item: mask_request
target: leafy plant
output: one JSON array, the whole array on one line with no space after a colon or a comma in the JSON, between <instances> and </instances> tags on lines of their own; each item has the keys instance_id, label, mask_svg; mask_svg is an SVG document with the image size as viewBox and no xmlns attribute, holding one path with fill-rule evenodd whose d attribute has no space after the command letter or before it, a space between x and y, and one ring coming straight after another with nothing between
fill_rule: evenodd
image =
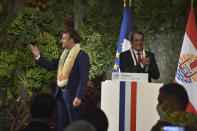
<instances>
[{"instance_id":1,"label":"leafy plant","mask_svg":"<svg viewBox=\"0 0 197 131\"><path fill-rule=\"evenodd\" d=\"M21 44L29 44L29 43L33 44L37 43L36 38L36 37L39 32L35 25L26 25L25 29L23 32L22 31L19 39Z\"/></svg>"},{"instance_id":2,"label":"leafy plant","mask_svg":"<svg viewBox=\"0 0 197 131\"><path fill-rule=\"evenodd\" d=\"M138 0L133 3L134 9L134 19L135 25L138 29L143 31L146 32L153 32L157 33L165 31L166 32L173 31L178 29L179 30L185 29L185 25L187 20L187 17L188 13L190 6L190 1L172 0L162 0L158 1L154 0Z\"/></svg>"},{"instance_id":3,"label":"leafy plant","mask_svg":"<svg viewBox=\"0 0 197 131\"><path fill-rule=\"evenodd\" d=\"M18 73L18 76L22 83L28 90L30 95L34 92L38 92L43 90L43 88L47 88L49 81L50 80L52 79L53 75L53 73L52 72L48 72L48 71L42 68L32 68L28 70L27 71L24 75L24 73Z\"/></svg>"},{"instance_id":4,"label":"leafy plant","mask_svg":"<svg viewBox=\"0 0 197 131\"><path fill-rule=\"evenodd\" d=\"M7 118L8 110L7 108L3 110L1 108L0 113L0 130L3 131L8 131L9 130L9 126L10 122ZM5 116L5 114L6 114L6 115Z\"/></svg>"},{"instance_id":5,"label":"leafy plant","mask_svg":"<svg viewBox=\"0 0 197 131\"><path fill-rule=\"evenodd\" d=\"M61 30L61 26L59 21L56 19L55 20L55 16L52 12L48 11L46 12L40 12L39 15L38 20L38 24L41 29L46 31L47 32L51 33L53 35L59 35Z\"/></svg>"},{"instance_id":6,"label":"leafy plant","mask_svg":"<svg viewBox=\"0 0 197 131\"><path fill-rule=\"evenodd\" d=\"M112 65L114 61L116 49L118 47L116 47L118 39L118 33L121 27L116 24L121 22L121 16L119 15L121 12L121 2L112 2L106 3L98 0L90 1L89 0L83 3L88 7L85 10L85 18L82 25L80 26L78 30L82 39L82 48L89 54L91 66L90 71L90 77L94 77L98 75L104 75L109 69L113 67ZM110 16L110 19L107 18ZM99 13L94 13L97 12Z\"/></svg>"},{"instance_id":7,"label":"leafy plant","mask_svg":"<svg viewBox=\"0 0 197 131\"><path fill-rule=\"evenodd\" d=\"M37 38L36 36L36 40L38 43L38 47L39 45L40 50L42 53L43 57L50 61L56 59L57 59L60 54L60 50L58 45L57 44L57 40L52 34L45 32L38 34Z\"/></svg>"},{"instance_id":8,"label":"leafy plant","mask_svg":"<svg viewBox=\"0 0 197 131\"><path fill-rule=\"evenodd\" d=\"M16 50L14 50L13 54L9 54L11 53L7 51L4 51L0 52L0 62L1 60L0 69L1 69L0 72L0 76L2 77L6 77L11 78L14 68L16 62L16 58L18 51Z\"/></svg>"},{"instance_id":9,"label":"leafy plant","mask_svg":"<svg viewBox=\"0 0 197 131\"><path fill-rule=\"evenodd\" d=\"M54 0L47 1L47 10L37 7L29 7L21 1L15 3L19 4L11 4L14 2L9 0L7 1L4 0L5 5L4 12L1 12L0 17L1 21L0 22L0 77L1 81L0 86L0 124L0 130L8 131L10 127L10 119L7 114L8 114L8 108L10 104L14 103L18 96L18 89L26 87L30 96L36 92L50 92L54 89L51 86L55 87L56 86L51 84L56 82L55 80L56 72L49 72L35 64L35 59L29 46L29 43L37 44L42 54L46 59L51 60L58 58L59 54L60 54L59 49L60 46L58 40L59 36L63 26L66 22L67 18L64 16L71 16L68 18L72 18L72 14L70 8L64 8L64 12L61 8L61 11L58 15L54 14L58 10L54 11L51 7L56 7L58 8L66 3L62 1L63 4L59 3ZM63 14L60 20L57 16L60 14ZM70 4L71 4L71 1L66 1ZM5 7L9 5L9 8ZM49 11L52 10L53 12ZM56 6L53 5L56 4Z\"/></svg>"},{"instance_id":10,"label":"leafy plant","mask_svg":"<svg viewBox=\"0 0 197 131\"><path fill-rule=\"evenodd\" d=\"M83 40L82 48L88 53L90 61L91 68L90 69L90 77L92 78L98 75L103 75L111 64L112 64L113 60L113 54L110 53L112 48L114 48L110 45L105 45L101 38L101 35L99 33L95 32L88 32L88 34L81 34L82 37L84 41ZM107 54L108 53L110 54Z\"/></svg>"}]
</instances>

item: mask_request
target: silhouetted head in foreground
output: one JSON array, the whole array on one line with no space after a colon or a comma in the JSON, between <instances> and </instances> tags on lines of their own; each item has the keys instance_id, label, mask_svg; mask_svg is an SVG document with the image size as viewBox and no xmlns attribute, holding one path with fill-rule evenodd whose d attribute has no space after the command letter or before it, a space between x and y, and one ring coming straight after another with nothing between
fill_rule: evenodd
<instances>
[{"instance_id":1,"label":"silhouetted head in foreground","mask_svg":"<svg viewBox=\"0 0 197 131\"><path fill-rule=\"evenodd\" d=\"M78 120L74 122L69 125L64 131L96 131L95 127L89 122L84 120Z\"/></svg>"},{"instance_id":2,"label":"silhouetted head in foreground","mask_svg":"<svg viewBox=\"0 0 197 131\"><path fill-rule=\"evenodd\" d=\"M166 113L168 112L183 111L183 112L185 111L189 101L188 96L188 95L185 89L182 85L175 83L169 83L171 84L167 84L161 87L159 91L158 102L157 110L160 116L162 116Z\"/></svg>"},{"instance_id":3,"label":"silhouetted head in foreground","mask_svg":"<svg viewBox=\"0 0 197 131\"><path fill-rule=\"evenodd\" d=\"M93 124L97 131L107 131L108 127L108 120L106 114L99 108L89 108L87 109L82 111L79 115L79 120L85 120L91 123L92 124Z\"/></svg>"}]
</instances>

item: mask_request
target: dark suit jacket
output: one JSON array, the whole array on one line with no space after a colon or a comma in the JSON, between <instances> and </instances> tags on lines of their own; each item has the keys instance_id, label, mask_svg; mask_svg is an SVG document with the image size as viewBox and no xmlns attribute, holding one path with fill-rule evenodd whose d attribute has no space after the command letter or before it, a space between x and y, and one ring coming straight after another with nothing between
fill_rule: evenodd
<instances>
[{"instance_id":1,"label":"dark suit jacket","mask_svg":"<svg viewBox=\"0 0 197 131\"><path fill-rule=\"evenodd\" d=\"M147 69L141 67L140 64L138 64L135 66L134 67L134 62L131 55L130 50L123 52L120 54L120 62L119 67L120 65L120 71L122 72L139 73L148 73L148 81L151 82L151 78L156 79L158 79L160 75L158 67L156 63L155 57L153 53L146 51L146 57L149 57L150 59L150 64L148 68L148 70L145 70ZM136 60L136 57L135 58Z\"/></svg>"},{"instance_id":2,"label":"dark suit jacket","mask_svg":"<svg viewBox=\"0 0 197 131\"><path fill-rule=\"evenodd\" d=\"M62 95L65 102L73 102L73 101L75 97L80 97L78 98L84 99L85 95L85 89L87 84L89 71L89 66L90 66L88 54L81 50L78 54L73 65L73 67L69 77L69 80L66 88L65 91L62 91ZM37 61L36 59L36 63L50 71L51 70L57 70L59 62L59 58L51 62L50 62L46 60L42 57L40 57ZM60 90L61 90L59 86L56 86L56 96L57 96Z\"/></svg>"}]
</instances>

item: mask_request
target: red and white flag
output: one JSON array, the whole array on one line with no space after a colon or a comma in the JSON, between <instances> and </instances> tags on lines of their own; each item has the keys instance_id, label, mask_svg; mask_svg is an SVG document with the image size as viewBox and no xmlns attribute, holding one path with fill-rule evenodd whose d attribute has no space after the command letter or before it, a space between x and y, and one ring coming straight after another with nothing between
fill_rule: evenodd
<instances>
[{"instance_id":1,"label":"red and white flag","mask_svg":"<svg viewBox=\"0 0 197 131\"><path fill-rule=\"evenodd\" d=\"M188 93L189 97L189 103L186 111L195 112L193 113L197 114L197 30L195 20L194 8L192 6L190 12L188 19L186 30L184 37L184 38L181 51L178 65L175 80L176 82L184 86L186 89Z\"/></svg>"}]
</instances>

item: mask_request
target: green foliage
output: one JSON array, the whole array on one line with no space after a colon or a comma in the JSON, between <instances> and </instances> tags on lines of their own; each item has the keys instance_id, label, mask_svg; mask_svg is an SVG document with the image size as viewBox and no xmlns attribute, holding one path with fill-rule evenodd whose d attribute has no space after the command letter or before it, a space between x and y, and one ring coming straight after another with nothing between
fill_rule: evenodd
<instances>
[{"instance_id":1,"label":"green foliage","mask_svg":"<svg viewBox=\"0 0 197 131\"><path fill-rule=\"evenodd\" d=\"M41 12L39 13L38 24L42 24L40 25L45 24L49 24L53 21L54 17L55 17L53 13L48 11L48 12L41 13L43 12Z\"/></svg>"},{"instance_id":2,"label":"green foliage","mask_svg":"<svg viewBox=\"0 0 197 131\"><path fill-rule=\"evenodd\" d=\"M19 80L22 82L23 86L27 87L28 89L35 90L33 89L39 90L43 87L48 87L46 86L47 82L55 76L55 72L45 73L48 72L44 69L40 69L34 62L34 57L32 54L31 49L27 44L31 43L34 44L38 43L38 45L42 54L42 56L49 60L52 60L58 58L59 54L59 47L56 39L58 39L53 36L59 34L60 30L61 30L59 26L58 21L54 20L55 18L54 14L50 12L41 12L36 8L27 8L25 13L19 13L19 14L16 19L12 22L12 27L10 32L15 36L20 38L16 40L22 45L18 46L14 45L17 47L16 49L20 50L17 56L16 71ZM20 28L21 26L22 24L24 28ZM13 32L17 32L18 33L13 33ZM49 32L52 31L54 32Z\"/></svg>"},{"instance_id":3,"label":"green foliage","mask_svg":"<svg viewBox=\"0 0 197 131\"><path fill-rule=\"evenodd\" d=\"M118 3L104 3L101 1L97 0L91 1L93 0L87 0L91 3L93 2L94 4L90 4L86 3L85 16L84 25L87 26L91 26L92 30L96 31L101 33L101 35L106 34L108 34L108 37L110 37L117 41L119 33L117 32L120 32L120 24L122 20L122 12L121 14L122 8L122 2Z\"/></svg>"},{"instance_id":4,"label":"green foliage","mask_svg":"<svg viewBox=\"0 0 197 131\"><path fill-rule=\"evenodd\" d=\"M118 35L120 35L116 32L120 32L120 26L116 26L119 22L120 24L122 19L120 14L122 9L121 4L119 5L116 3L104 3L98 0L84 2L85 6L86 4L85 14L86 18L83 22L83 25L80 26L79 30L78 30L82 39L82 48L89 54L91 67L90 70L90 77L94 77L98 75L103 75L111 68L114 61L115 56L115 52L117 48Z\"/></svg>"},{"instance_id":5,"label":"green foliage","mask_svg":"<svg viewBox=\"0 0 197 131\"><path fill-rule=\"evenodd\" d=\"M50 33L54 35L56 35L60 34L61 29L60 22L56 19L54 14L52 12L48 11L49 12L43 12L45 13L41 12L39 13L38 22L39 27L43 29L41 30L45 30L45 31Z\"/></svg>"},{"instance_id":6,"label":"green foliage","mask_svg":"<svg viewBox=\"0 0 197 131\"><path fill-rule=\"evenodd\" d=\"M36 37L39 31L37 30L36 26L30 25L26 25L25 30L22 32L21 32L19 40L21 44L30 44L28 43L35 44L36 42Z\"/></svg>"},{"instance_id":7,"label":"green foliage","mask_svg":"<svg viewBox=\"0 0 197 131\"><path fill-rule=\"evenodd\" d=\"M36 25L36 19L37 19L36 15L38 10L33 8L27 8L23 10L25 11L20 13L19 13L17 17L15 18L11 24L11 28L9 29L9 33L15 37L15 39L20 39L15 43L19 44L23 44L22 45L31 43L35 43L36 42L35 39L38 32L39 32ZM17 46L16 44L15 46Z\"/></svg>"},{"instance_id":8,"label":"green foliage","mask_svg":"<svg viewBox=\"0 0 197 131\"><path fill-rule=\"evenodd\" d=\"M39 44L38 45L40 49L40 51L41 51L44 58L46 58L46 59L51 61L52 60L57 59L60 54L60 51L57 44L56 45L57 41L56 38L52 35L46 32L42 32L44 33L40 33L37 37L36 40L37 40Z\"/></svg>"},{"instance_id":9,"label":"green foliage","mask_svg":"<svg viewBox=\"0 0 197 131\"><path fill-rule=\"evenodd\" d=\"M5 131L9 130L10 122L8 116L8 110L7 108L18 95L18 87L27 88L29 96L36 92L46 92L51 93L52 90L51 83L56 82L56 71L50 72L35 64L35 59L33 55L30 46L27 44L37 44L41 52L42 56L49 60L57 59L60 53L59 47L60 47L59 41L60 31L65 27L66 21L73 18L73 11L72 7L73 1L71 0L65 2L64 0L50 0L48 3L48 8L45 10L40 10L38 7L34 8L26 7L29 5L25 5L23 0L15 2L9 0L4 2L9 6L9 8L5 6L5 10L0 16L1 21L0 22L0 80L1 78L0 87L0 130ZM17 8L17 11L13 10ZM66 7L69 6L69 8Z\"/></svg>"},{"instance_id":10,"label":"green foliage","mask_svg":"<svg viewBox=\"0 0 197 131\"><path fill-rule=\"evenodd\" d=\"M84 28L85 30L82 29L83 27L81 27L80 32L80 34L83 40L82 45L82 49L84 49L88 54L89 55L91 68L90 69L90 77L92 78L98 75L104 75L110 66L112 65L114 56L112 52L113 51L115 46L112 45L114 44L112 40L108 39L108 41L104 41L104 39L107 40L103 34L103 39L102 36L98 32L94 32L90 29L92 28L88 28L84 26ZM108 43L108 44L105 43L109 42ZM87 30L89 29L89 31Z\"/></svg>"},{"instance_id":11,"label":"green foliage","mask_svg":"<svg viewBox=\"0 0 197 131\"><path fill-rule=\"evenodd\" d=\"M27 70L31 68L31 67L35 67L36 66L35 61L35 59L31 51L31 50L30 46L27 46L23 48L18 52L17 59L17 69L21 71Z\"/></svg>"},{"instance_id":12,"label":"green foliage","mask_svg":"<svg viewBox=\"0 0 197 131\"><path fill-rule=\"evenodd\" d=\"M16 62L16 58L18 51L16 50L14 50L13 54L9 54L11 53L7 51L1 51L0 54L0 63L1 61L0 68L0 77L6 77L11 78L13 72L14 66L14 65Z\"/></svg>"},{"instance_id":13,"label":"green foliage","mask_svg":"<svg viewBox=\"0 0 197 131\"><path fill-rule=\"evenodd\" d=\"M6 91L7 91L6 88L0 88L0 111L3 107L4 109L6 105L5 106L6 100L7 99L5 99L7 94Z\"/></svg>"},{"instance_id":14,"label":"green foliage","mask_svg":"<svg viewBox=\"0 0 197 131\"><path fill-rule=\"evenodd\" d=\"M178 29L179 30L185 29L186 21L187 23L187 18L188 14L190 6L190 1L172 0L158 0L160 1L152 0L138 0L133 4L134 8L134 17L135 25L139 30L143 30L145 32L149 31L150 32L154 32L173 31Z\"/></svg>"},{"instance_id":15,"label":"green foliage","mask_svg":"<svg viewBox=\"0 0 197 131\"><path fill-rule=\"evenodd\" d=\"M53 77L53 73L52 72L48 72L48 71L42 68L32 68L28 70L27 71L24 75L24 73L19 73L18 76L25 87L31 90L41 90L41 89L43 86L43 84L48 84L48 81Z\"/></svg>"},{"instance_id":16,"label":"green foliage","mask_svg":"<svg viewBox=\"0 0 197 131\"><path fill-rule=\"evenodd\" d=\"M98 33L93 32L91 35L87 36L86 46L83 47L84 50L88 53L90 60L91 69L90 72L90 76L93 77L96 75L101 75L105 72L106 68L106 64L104 59L102 59L106 57L101 53L103 50L103 49L101 41L101 35ZM98 49L100 51L97 51ZM95 50L96 48L97 50ZM101 68L98 68L99 67Z\"/></svg>"},{"instance_id":17,"label":"green foliage","mask_svg":"<svg viewBox=\"0 0 197 131\"><path fill-rule=\"evenodd\" d=\"M36 14L37 10L32 8L26 8L24 11L24 12L18 14L18 15L13 21L11 24L11 30L10 28L9 32L16 36L21 35L19 34L23 32L24 30L25 32L25 26L28 26L26 25L30 26L34 24L36 19Z\"/></svg>"},{"instance_id":18,"label":"green foliage","mask_svg":"<svg viewBox=\"0 0 197 131\"><path fill-rule=\"evenodd\" d=\"M7 94L7 90L6 88L2 88L1 86L0 91L0 131L8 131L8 130L10 126L10 121L8 115L8 109L9 111L8 106L9 102L7 98L8 97Z\"/></svg>"},{"instance_id":19,"label":"green foliage","mask_svg":"<svg viewBox=\"0 0 197 131\"><path fill-rule=\"evenodd\" d=\"M38 67L39 66L35 64L34 56L32 54L30 46L26 46L23 51L19 52L18 59L18 67L22 72L20 73L19 71L18 76L23 85L31 91L30 93L32 93L32 91L39 91L43 90L47 91L46 87L47 88L49 88L48 84L51 79L55 77L56 73L54 72L50 72L45 69ZM38 45L43 57L50 61L58 58L59 54L60 54L56 38L52 35L46 32L44 32L37 35L36 40L39 44Z\"/></svg>"},{"instance_id":20,"label":"green foliage","mask_svg":"<svg viewBox=\"0 0 197 131\"><path fill-rule=\"evenodd\" d=\"M8 109L3 109L5 110L0 110L0 130L3 131L8 131L9 130L10 122L8 119Z\"/></svg>"},{"instance_id":21,"label":"green foliage","mask_svg":"<svg viewBox=\"0 0 197 131\"><path fill-rule=\"evenodd\" d=\"M13 21L11 25L11 29L10 33L12 33L12 34L17 36L20 35L21 31L24 31L25 27L23 20L23 18L24 14L19 14L17 18L13 20Z\"/></svg>"},{"instance_id":22,"label":"green foliage","mask_svg":"<svg viewBox=\"0 0 197 131\"><path fill-rule=\"evenodd\" d=\"M40 50L42 54L42 56L49 60L57 59L60 53L59 50L59 43L56 38L60 33L61 29L60 25L61 25L52 12L48 11L43 12L38 9L40 8L23 8L25 9L16 16L11 23L10 28L6 31L8 31L10 36L12 36L12 39L9 44L10 48L6 48L1 52L0 61L1 61L0 68L1 68L0 73L0 78L2 78L7 82L3 83L10 82L7 84L7 88L10 88L11 94L16 94L16 90L18 86L24 86L30 90L29 94L35 91L43 91L48 92L50 87L48 85L51 80L56 76L56 72L49 72L44 69L40 69L40 67L35 64L35 59L32 53L30 46L26 44L32 43L33 44L38 44Z\"/></svg>"},{"instance_id":23,"label":"green foliage","mask_svg":"<svg viewBox=\"0 0 197 131\"><path fill-rule=\"evenodd\" d=\"M74 18L74 11L73 13L74 3L73 5L74 1L72 0L57 0L59 1L55 0L52 0L48 1L48 4L50 4L49 6L49 10L54 13L55 13L56 18L58 18L57 20L61 22L61 26L64 30L66 27L66 22L69 21L73 20Z\"/></svg>"}]
</instances>

